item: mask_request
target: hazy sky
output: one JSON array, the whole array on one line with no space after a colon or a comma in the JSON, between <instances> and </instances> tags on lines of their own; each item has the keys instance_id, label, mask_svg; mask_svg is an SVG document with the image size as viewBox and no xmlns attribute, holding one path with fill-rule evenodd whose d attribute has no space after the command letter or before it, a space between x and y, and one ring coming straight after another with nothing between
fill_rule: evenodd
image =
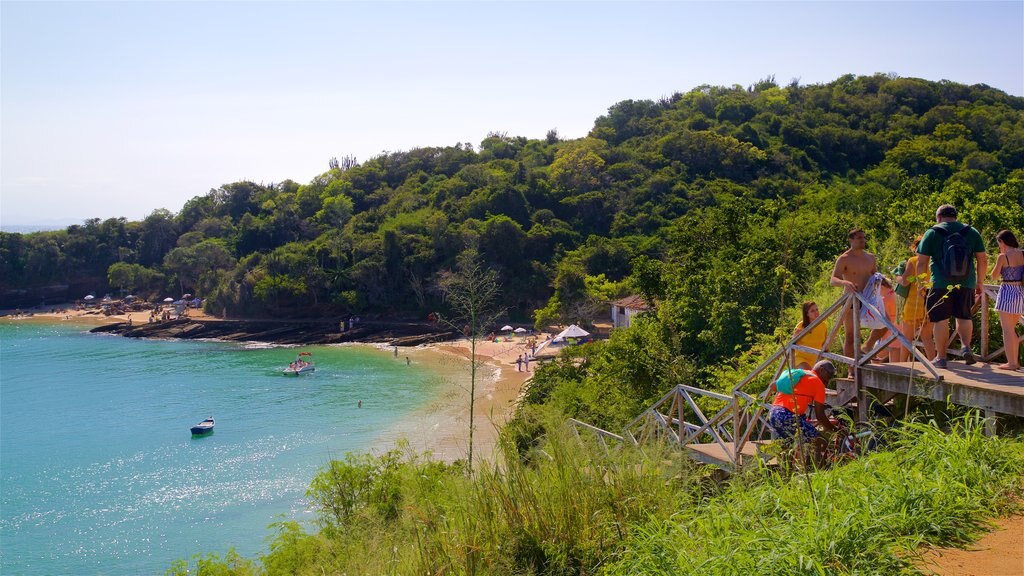
<instances>
[{"instance_id":1,"label":"hazy sky","mask_svg":"<svg viewBox=\"0 0 1024 576\"><path fill-rule=\"evenodd\" d=\"M802 84L825 83L845 74L895 73L904 76L989 85L1017 96L1024 95L1024 2L752 2L570 2L566 3L490 2L287 2L3 2L0 14L0 225L8 226L123 216L136 221L160 207L178 211L187 199L233 181L279 182L289 178L303 184L328 168L328 159L352 154L362 161L382 152L469 142L477 146L490 130L539 139L554 127L564 138L582 137L611 105L624 99L655 99L704 84L747 86L771 74L782 85L797 77Z\"/></svg>"}]
</instances>

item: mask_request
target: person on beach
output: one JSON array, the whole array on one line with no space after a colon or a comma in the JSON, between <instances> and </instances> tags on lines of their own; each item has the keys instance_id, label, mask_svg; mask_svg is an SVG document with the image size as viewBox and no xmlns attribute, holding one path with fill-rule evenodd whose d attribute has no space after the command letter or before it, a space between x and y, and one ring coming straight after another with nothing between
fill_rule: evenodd
<instances>
[{"instance_id":1,"label":"person on beach","mask_svg":"<svg viewBox=\"0 0 1024 576\"><path fill-rule=\"evenodd\" d=\"M920 339L924 347L928 359L934 358L936 354L934 337L931 323L926 312L925 303L926 295L929 285L927 271L924 267L919 265L917 250L922 237L918 236L910 243L909 248L913 254L905 263L903 272L895 277L898 284L907 288L907 294L904 302L901 329L905 337L912 343ZM899 361L907 361L910 357L910 350L901 350Z\"/></svg>"},{"instance_id":2,"label":"person on beach","mask_svg":"<svg viewBox=\"0 0 1024 576\"><path fill-rule=\"evenodd\" d=\"M946 204L939 207L935 213L936 224L924 234L917 250L919 268L929 269L931 286L926 297L926 309L932 325L937 354L932 362L939 368L947 367L947 350L949 342L948 320L953 317L962 346L961 353L967 365L977 363L970 347L973 334L972 310L976 297L980 295L982 283L987 273L987 257L980 233L972 227L957 221L958 212L954 206Z\"/></svg>"},{"instance_id":3,"label":"person on beach","mask_svg":"<svg viewBox=\"0 0 1024 576\"><path fill-rule=\"evenodd\" d=\"M999 315L1005 349L1006 363L997 366L997 368L1007 370L1016 370L1020 368L1019 360L1021 339L1016 332L1016 326L1024 312L1024 260L1024 254L1015 235L1010 230L1002 230L995 235L1000 252L991 275L994 279L998 274L1001 283L997 295L995 308Z\"/></svg>"},{"instance_id":4,"label":"person on beach","mask_svg":"<svg viewBox=\"0 0 1024 576\"><path fill-rule=\"evenodd\" d=\"M517 371L522 371L523 356L519 355L516 360L515 362L517 366Z\"/></svg>"},{"instance_id":5,"label":"person on beach","mask_svg":"<svg viewBox=\"0 0 1024 576\"><path fill-rule=\"evenodd\" d=\"M524 355L523 358L524 367L526 372L530 371L529 365L530 359L529 355Z\"/></svg>"},{"instance_id":6,"label":"person on beach","mask_svg":"<svg viewBox=\"0 0 1024 576\"><path fill-rule=\"evenodd\" d=\"M411 365L411 361L409 357L408 356L405 358L407 366L409 366Z\"/></svg>"},{"instance_id":7,"label":"person on beach","mask_svg":"<svg viewBox=\"0 0 1024 576\"><path fill-rule=\"evenodd\" d=\"M866 292L869 286L869 282L877 270L877 262L875 256L865 250L866 244L866 233L858 228L854 228L848 234L849 249L839 256L835 264L830 282L833 287L841 287L847 292ZM854 326L852 308L843 315L844 337L843 351L845 355L852 358L854 354Z\"/></svg>"},{"instance_id":8,"label":"person on beach","mask_svg":"<svg viewBox=\"0 0 1024 576\"><path fill-rule=\"evenodd\" d=\"M828 326L826 322L822 322L799 340L796 344L820 350L823 348L828 332ZM802 305L802 317L794 329L793 336L797 335L818 318L820 313L817 304L812 301L805 301ZM798 350L793 352L793 365L797 368L810 370L817 358L817 354Z\"/></svg>"},{"instance_id":9,"label":"person on beach","mask_svg":"<svg viewBox=\"0 0 1024 576\"><path fill-rule=\"evenodd\" d=\"M799 380L791 384L791 394L778 389L768 415L768 424L776 437L788 442L794 439L813 442L819 463L826 446L816 426L811 424L804 416L809 406L813 406L817 424L827 431L834 431L835 427L830 422L824 409L826 396L826 386L835 375L835 367L829 360L822 360L814 365L812 371L799 371Z\"/></svg>"}]
</instances>

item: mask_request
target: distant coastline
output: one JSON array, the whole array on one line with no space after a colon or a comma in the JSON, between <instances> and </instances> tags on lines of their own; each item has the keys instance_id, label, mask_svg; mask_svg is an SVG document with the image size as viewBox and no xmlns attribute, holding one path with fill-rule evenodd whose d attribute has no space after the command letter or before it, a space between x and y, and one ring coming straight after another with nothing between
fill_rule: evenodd
<instances>
[{"instance_id":1,"label":"distant coastline","mask_svg":"<svg viewBox=\"0 0 1024 576\"><path fill-rule=\"evenodd\" d=\"M320 320L217 319L198 312L191 318L155 323L145 322L144 314L134 313L131 325L126 316L69 310L64 313L59 305L53 313L50 307L21 310L17 317L12 310L0 310L0 321L71 322L92 327L89 332L137 338L170 339L215 339L240 342L258 342L276 345L320 345L349 343L396 349L395 353L410 358L411 363L445 375L450 382L437 398L419 411L416 416L396 424L386 432L376 449L390 449L396 439L405 438L413 449L419 452L430 451L435 458L449 462L465 457L468 420L468 362L470 355L469 341L432 323L377 320L362 320L344 333L336 321ZM516 338L502 342L480 341L476 345L477 360L488 367L478 372L475 435L475 451L483 458L493 458L499 430L513 415L519 398L532 373L516 369L515 358L529 351L524 339Z\"/></svg>"},{"instance_id":2,"label":"distant coastline","mask_svg":"<svg viewBox=\"0 0 1024 576\"><path fill-rule=\"evenodd\" d=\"M115 334L127 337L144 338L215 339L231 341L256 341L274 344L304 345L350 343L381 343L393 346L416 346L424 344L451 340L458 336L455 332L430 323L387 321L361 321L350 329L342 330L338 321L318 320L244 320L201 318L185 318L174 320L150 323L141 320L136 322L118 321L93 328L90 332Z\"/></svg>"}]
</instances>

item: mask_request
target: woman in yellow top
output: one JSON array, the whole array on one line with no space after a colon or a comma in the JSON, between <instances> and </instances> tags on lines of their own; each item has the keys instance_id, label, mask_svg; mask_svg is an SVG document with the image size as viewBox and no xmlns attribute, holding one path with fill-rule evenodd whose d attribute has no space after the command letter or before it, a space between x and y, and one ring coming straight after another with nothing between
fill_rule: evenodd
<instances>
[{"instance_id":1,"label":"woman in yellow top","mask_svg":"<svg viewBox=\"0 0 1024 576\"><path fill-rule=\"evenodd\" d=\"M797 344L811 348L822 349L828 334L827 322L822 322L801 338ZM819 316L819 309L814 301L805 301L802 306L802 320L795 326L794 337ZM816 354L797 350L793 354L794 367L809 370L817 362Z\"/></svg>"},{"instance_id":2,"label":"woman in yellow top","mask_svg":"<svg viewBox=\"0 0 1024 576\"><path fill-rule=\"evenodd\" d=\"M923 268L918 271L918 264L917 247L922 237L918 235L911 243L909 247L912 255L907 261L903 275L896 276L896 280L903 286L908 287L908 295L905 301L903 311L902 332L912 343L919 338L924 346L926 354L929 359L936 357L936 350L931 323L926 312L926 297L928 286L929 271ZM909 361L909 351L901 348L900 361Z\"/></svg>"}]
</instances>

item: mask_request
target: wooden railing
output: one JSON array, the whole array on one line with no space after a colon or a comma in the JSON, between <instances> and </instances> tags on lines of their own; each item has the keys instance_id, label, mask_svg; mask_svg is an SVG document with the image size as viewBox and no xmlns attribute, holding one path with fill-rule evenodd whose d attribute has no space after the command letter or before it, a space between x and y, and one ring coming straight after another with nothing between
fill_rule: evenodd
<instances>
[{"instance_id":1,"label":"wooden railing","mask_svg":"<svg viewBox=\"0 0 1024 576\"><path fill-rule=\"evenodd\" d=\"M894 341L914 359L931 378L941 381L943 376L919 348L920 341L913 342L876 307L859 293L846 292L814 320L733 387L728 395L679 384L627 425L622 436L570 419L570 424L578 434L580 430L596 434L600 442L607 449L607 440L636 444L656 440L684 447L688 445L713 443L720 446L730 466L740 466L744 447L750 442L767 440L771 437L766 418L768 397L774 389L774 383L786 368L793 368L793 352L798 351L814 354L816 359L825 359L848 366L853 382L853 395L864 401L857 372ZM990 353L988 335L990 318L989 307L998 289L997 285L985 285L982 293L981 312L981 359L989 361L1002 354L1003 348ZM869 351L861 353L860 312L865 307L889 331ZM854 344L852 357L829 351L847 312L852 312ZM835 319L820 350L797 343L806 335L830 319ZM698 399L717 408L710 418L706 416ZM760 384L760 390L750 391L746 390L754 383ZM758 378L767 373L773 374L766 383Z\"/></svg>"}]
</instances>

